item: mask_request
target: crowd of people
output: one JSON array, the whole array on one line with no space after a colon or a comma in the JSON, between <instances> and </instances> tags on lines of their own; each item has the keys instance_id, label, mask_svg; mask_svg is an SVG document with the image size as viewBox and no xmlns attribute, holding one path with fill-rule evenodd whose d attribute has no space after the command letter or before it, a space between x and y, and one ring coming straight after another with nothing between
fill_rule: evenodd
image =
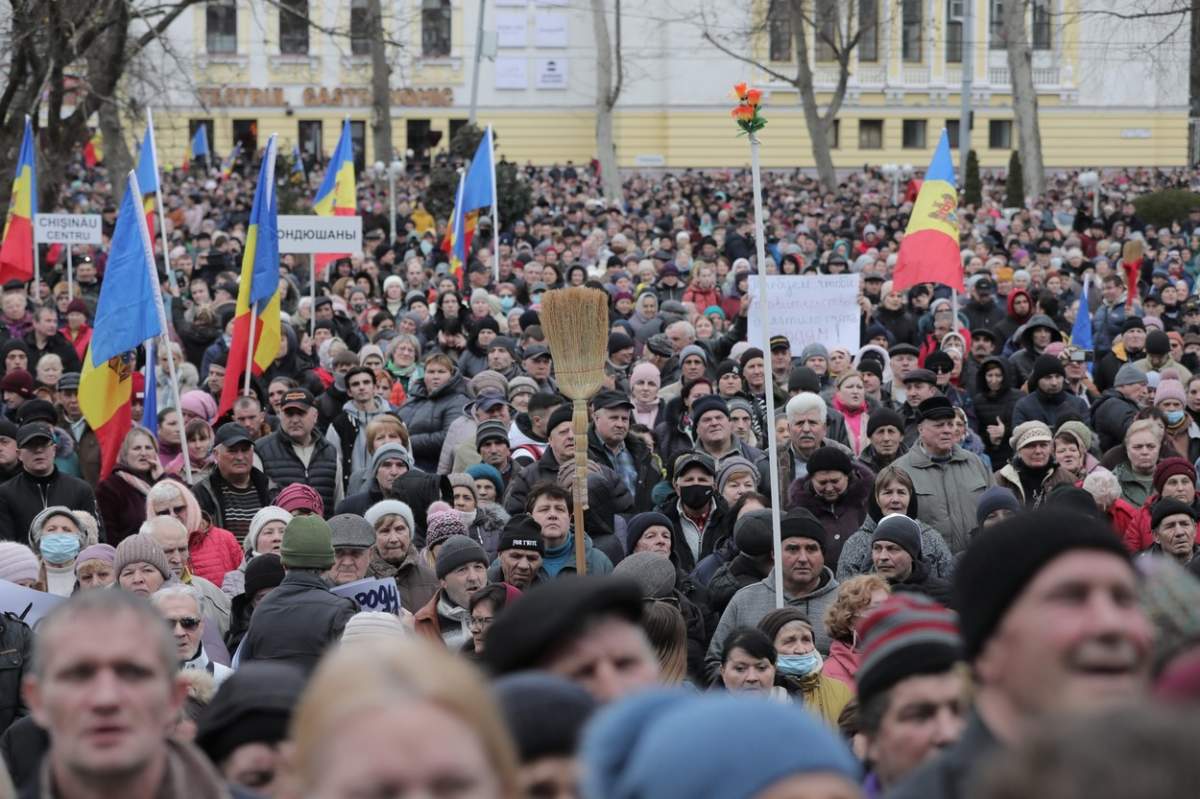
<instances>
[{"instance_id":1,"label":"crowd of people","mask_svg":"<svg viewBox=\"0 0 1200 799\"><path fill-rule=\"evenodd\" d=\"M534 206L495 235L484 219L462 272L452 271L419 174L402 178L393 221L380 186L359 182L365 251L335 260L313 286L307 260L285 254L280 263L284 325L277 359L219 416L253 184L241 177L177 171L163 176L167 249L161 278L171 331L158 359L175 358L181 394L176 407L165 368L134 377L133 424L108 475L78 395L107 248L76 247L72 284L60 248L44 248L41 284L6 283L0 296L0 579L59 600L32 628L15 605L0 619L0 749L11 783L0 797L583 797L587 799L941 797L1179 796L1200 777L1183 749L1197 718L1178 709L1200 700L1200 560L1198 556L1200 424L1200 211L1158 230L1139 219L1132 200L1157 189L1195 184L1195 174L1134 169L1105 175L1097 214L1074 174L1051 175L1047 195L1004 209L1002 176L985 177L983 204L958 210L964 293L931 283L897 291L891 281L913 194L896 203L882 174L855 172L832 192L797 171L764 176L768 272L859 275L860 348L748 332L755 229L749 174L738 170L629 176L621 200L603 199L592 168L524 168ZM607 292L610 325L603 387L590 401L586 440L577 439L539 314L546 292L576 285ZM59 210L102 213L107 236L116 218L104 168L73 167ZM396 587L398 612L365 608L342 588L371 578ZM574 526L575 481L585 480L584 530ZM1071 336L1080 313L1091 320L1091 345ZM576 448L587 449L587 475L576 474Z\"/></svg>"}]
</instances>

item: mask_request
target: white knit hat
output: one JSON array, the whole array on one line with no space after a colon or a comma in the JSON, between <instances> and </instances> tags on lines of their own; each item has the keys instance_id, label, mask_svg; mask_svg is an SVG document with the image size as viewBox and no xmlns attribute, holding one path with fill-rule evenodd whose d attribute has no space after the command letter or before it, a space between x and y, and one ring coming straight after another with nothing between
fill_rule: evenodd
<instances>
[{"instance_id":1,"label":"white knit hat","mask_svg":"<svg viewBox=\"0 0 1200 799\"><path fill-rule=\"evenodd\" d=\"M29 547L18 542L0 542L0 578L14 583L23 580L37 580L39 573L39 562L37 557Z\"/></svg>"},{"instance_id":2,"label":"white knit hat","mask_svg":"<svg viewBox=\"0 0 1200 799\"><path fill-rule=\"evenodd\" d=\"M363 515L373 528L379 520L387 515L399 515L405 519L411 534L415 534L416 530L413 513L408 504L398 500L383 500L371 506Z\"/></svg>"},{"instance_id":3,"label":"white knit hat","mask_svg":"<svg viewBox=\"0 0 1200 799\"><path fill-rule=\"evenodd\" d=\"M285 525L292 520L293 514L283 508L273 505L269 505L261 508L252 518L244 544L246 552L257 552L257 538L265 525L273 521L282 521Z\"/></svg>"},{"instance_id":4,"label":"white knit hat","mask_svg":"<svg viewBox=\"0 0 1200 799\"><path fill-rule=\"evenodd\" d=\"M344 645L355 641L359 642L382 639L391 639L408 636L410 632L396 615L379 611L362 611L355 614L347 621L341 640Z\"/></svg>"}]
</instances>

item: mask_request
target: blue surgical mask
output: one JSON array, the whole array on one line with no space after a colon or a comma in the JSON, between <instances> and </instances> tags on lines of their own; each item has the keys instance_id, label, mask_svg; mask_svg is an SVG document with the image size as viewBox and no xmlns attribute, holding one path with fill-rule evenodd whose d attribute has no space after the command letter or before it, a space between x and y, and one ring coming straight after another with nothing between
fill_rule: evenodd
<instances>
[{"instance_id":1,"label":"blue surgical mask","mask_svg":"<svg viewBox=\"0 0 1200 799\"><path fill-rule=\"evenodd\" d=\"M1169 426L1175 426L1184 420L1185 413L1183 410L1171 410L1164 413Z\"/></svg>"},{"instance_id":2,"label":"blue surgical mask","mask_svg":"<svg viewBox=\"0 0 1200 799\"><path fill-rule=\"evenodd\" d=\"M44 560L51 564L58 565L67 563L76 557L80 549L80 544L78 536L70 534L53 533L43 536L39 542L39 550Z\"/></svg>"},{"instance_id":3,"label":"blue surgical mask","mask_svg":"<svg viewBox=\"0 0 1200 799\"><path fill-rule=\"evenodd\" d=\"M823 660L819 652L815 649L808 653L800 655L779 655L776 664L777 671L782 674L794 677L803 677L818 673L822 668Z\"/></svg>"},{"instance_id":4,"label":"blue surgical mask","mask_svg":"<svg viewBox=\"0 0 1200 799\"><path fill-rule=\"evenodd\" d=\"M427 256L432 252L433 246L432 242L424 240L420 242L419 247L422 253Z\"/></svg>"},{"instance_id":5,"label":"blue surgical mask","mask_svg":"<svg viewBox=\"0 0 1200 799\"><path fill-rule=\"evenodd\" d=\"M502 310L506 313L512 310L515 305L515 297L512 295L505 295L501 297L501 304Z\"/></svg>"},{"instance_id":6,"label":"blue surgical mask","mask_svg":"<svg viewBox=\"0 0 1200 799\"><path fill-rule=\"evenodd\" d=\"M543 293L539 292L531 295L531 299L533 304L538 304L542 301Z\"/></svg>"}]
</instances>

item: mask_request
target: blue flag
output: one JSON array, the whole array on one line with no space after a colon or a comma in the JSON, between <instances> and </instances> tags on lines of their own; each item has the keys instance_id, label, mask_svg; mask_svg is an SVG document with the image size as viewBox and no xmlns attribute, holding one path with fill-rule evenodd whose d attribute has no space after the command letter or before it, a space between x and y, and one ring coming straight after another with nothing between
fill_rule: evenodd
<instances>
[{"instance_id":1,"label":"blue flag","mask_svg":"<svg viewBox=\"0 0 1200 799\"><path fill-rule=\"evenodd\" d=\"M154 338L146 342L146 361L144 369L144 390L143 413L141 424L157 437L157 426L157 413L156 368L157 351ZM186 435L184 444L186 447Z\"/></svg>"},{"instance_id":2,"label":"blue flag","mask_svg":"<svg viewBox=\"0 0 1200 799\"><path fill-rule=\"evenodd\" d=\"M131 172L128 187L122 199L111 241L110 251L96 307L91 352L94 363L99 363L135 349L148 339L162 334L158 309L155 303L154 282L156 271L144 222L141 200L141 187Z\"/></svg>"},{"instance_id":3,"label":"blue flag","mask_svg":"<svg viewBox=\"0 0 1200 799\"><path fill-rule=\"evenodd\" d=\"M209 156L210 154L208 139L205 125L200 125L193 137L191 143L191 157L196 158Z\"/></svg>"},{"instance_id":4,"label":"blue flag","mask_svg":"<svg viewBox=\"0 0 1200 799\"><path fill-rule=\"evenodd\" d=\"M292 153L293 161L292 171L295 173L299 173L302 177L306 176L305 169L298 144L294 144Z\"/></svg>"},{"instance_id":5,"label":"blue flag","mask_svg":"<svg viewBox=\"0 0 1200 799\"><path fill-rule=\"evenodd\" d=\"M143 195L154 194L158 189L158 177L155 153L155 142L152 128L148 126L140 147L136 169L137 180Z\"/></svg>"},{"instance_id":6,"label":"blue flag","mask_svg":"<svg viewBox=\"0 0 1200 799\"><path fill-rule=\"evenodd\" d=\"M496 199L496 188L494 180L493 147L492 130L489 126L480 142L463 182L460 204L462 214L485 207L493 206Z\"/></svg>"},{"instance_id":7,"label":"blue flag","mask_svg":"<svg viewBox=\"0 0 1200 799\"><path fill-rule=\"evenodd\" d=\"M1088 297L1088 280L1083 283L1083 291L1071 333L1071 341L1072 345L1081 349L1090 351L1094 350L1092 325ZM1092 373L1093 362L1088 362L1088 374Z\"/></svg>"}]
</instances>

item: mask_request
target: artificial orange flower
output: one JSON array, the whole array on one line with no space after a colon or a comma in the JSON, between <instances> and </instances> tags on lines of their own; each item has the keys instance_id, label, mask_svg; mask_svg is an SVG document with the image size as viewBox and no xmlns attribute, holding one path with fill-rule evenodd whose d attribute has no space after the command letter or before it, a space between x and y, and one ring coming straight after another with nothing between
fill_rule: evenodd
<instances>
[{"instance_id":1,"label":"artificial orange flower","mask_svg":"<svg viewBox=\"0 0 1200 799\"><path fill-rule=\"evenodd\" d=\"M742 120L748 120L752 118L754 113L754 109L750 105L740 104L730 113L735 119Z\"/></svg>"},{"instance_id":2,"label":"artificial orange flower","mask_svg":"<svg viewBox=\"0 0 1200 799\"><path fill-rule=\"evenodd\" d=\"M745 98L747 93L747 83L739 83L734 85L734 94L739 100Z\"/></svg>"},{"instance_id":3,"label":"artificial orange flower","mask_svg":"<svg viewBox=\"0 0 1200 799\"><path fill-rule=\"evenodd\" d=\"M752 107L757 106L761 103L762 91L758 89L750 89L746 92L745 99L745 103Z\"/></svg>"}]
</instances>

